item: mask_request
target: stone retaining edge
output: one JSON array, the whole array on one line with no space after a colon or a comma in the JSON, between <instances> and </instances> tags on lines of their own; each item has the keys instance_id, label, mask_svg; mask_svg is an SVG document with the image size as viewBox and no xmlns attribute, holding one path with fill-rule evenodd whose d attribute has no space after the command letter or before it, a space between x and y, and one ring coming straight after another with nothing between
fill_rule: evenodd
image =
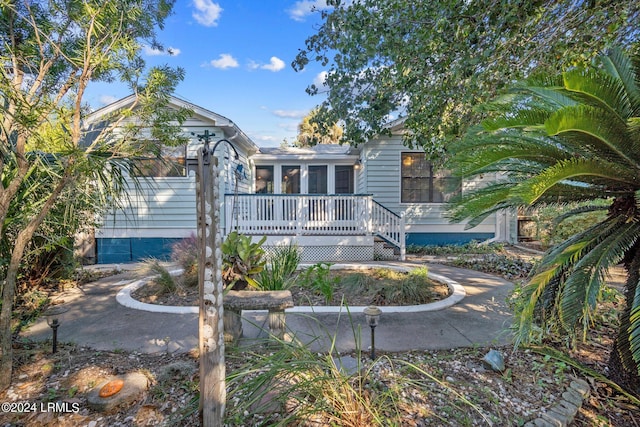
<instances>
[{"instance_id":1,"label":"stone retaining edge","mask_svg":"<svg viewBox=\"0 0 640 427\"><path fill-rule=\"evenodd\" d=\"M563 394L562 392L562 398L553 406L546 411L542 413L540 417L534 419L524 424L524 427L567 427L572 423L579 409L582 405L584 400L590 395L590 387L588 383L582 379L574 378Z\"/></svg>"}]
</instances>

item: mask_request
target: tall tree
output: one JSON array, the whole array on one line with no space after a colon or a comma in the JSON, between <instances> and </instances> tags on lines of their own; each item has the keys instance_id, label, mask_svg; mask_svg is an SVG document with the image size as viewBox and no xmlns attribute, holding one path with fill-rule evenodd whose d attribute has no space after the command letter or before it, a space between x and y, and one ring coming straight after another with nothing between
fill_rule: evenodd
<instances>
[{"instance_id":1,"label":"tall tree","mask_svg":"<svg viewBox=\"0 0 640 427\"><path fill-rule=\"evenodd\" d=\"M619 49L597 59L597 66L572 68L556 78L541 78L516 87L503 97L485 107L492 112L492 117L484 121L481 128L470 131L466 138L449 146L451 157L448 165L459 175L471 179L482 174L499 173L499 179L491 185L466 192L454 203L450 212L454 220L470 219L469 226L473 226L495 210L521 207L560 206L579 201L577 208L563 215L568 218L590 211L605 211L601 221L584 229L551 249L545 254L523 290L523 298L516 314L517 342L529 342L552 328L575 340L589 333L599 296L609 268L623 262L627 273L625 306L621 308L619 329L611 354L609 365L612 378L633 392L640 395L640 125L640 56L628 57Z\"/></svg>"},{"instance_id":2,"label":"tall tree","mask_svg":"<svg viewBox=\"0 0 640 427\"><path fill-rule=\"evenodd\" d=\"M328 67L325 85L308 87L308 93L327 92L327 99L322 104L320 116L326 123L344 122L344 139L357 144L387 130L384 125L398 115L406 116L407 144L418 140L432 157L443 154L446 141L460 137L477 114L472 107L493 97L498 90L527 76L534 70L555 70L587 62L613 40L626 46L638 39L637 23L640 18L640 3L636 1L548 0L485 0L463 1L437 0L364 0L346 1L332 0L333 9L321 12L323 21L316 34L309 37L293 63L294 70L303 70L311 60Z\"/></svg>"},{"instance_id":3,"label":"tall tree","mask_svg":"<svg viewBox=\"0 0 640 427\"><path fill-rule=\"evenodd\" d=\"M159 47L154 35L171 11L174 0L0 0L0 112L0 235L8 254L0 266L2 305L0 313L0 390L7 388L11 381L12 363L12 345L11 316L16 288L16 276L27 246L52 210L57 208L63 195L91 179L97 194L116 193L122 189L124 174L131 164L127 161L131 156L157 151L157 140L173 141L180 127L170 124L171 120L183 120L188 112L165 109L171 91L183 75L183 70L159 67L147 71L139 50L141 41ZM133 106L113 114L108 123L95 124L88 130L83 120L88 112L82 101L90 83L98 80L113 81L117 79L127 82L137 97ZM19 206L22 200L30 203Z\"/></svg>"},{"instance_id":4,"label":"tall tree","mask_svg":"<svg viewBox=\"0 0 640 427\"><path fill-rule=\"evenodd\" d=\"M342 127L337 123L327 124L317 121L318 112L318 108L313 108L302 120L298 127L298 134L293 146L302 147L310 147L319 144L337 144L341 142L343 133Z\"/></svg>"}]
</instances>

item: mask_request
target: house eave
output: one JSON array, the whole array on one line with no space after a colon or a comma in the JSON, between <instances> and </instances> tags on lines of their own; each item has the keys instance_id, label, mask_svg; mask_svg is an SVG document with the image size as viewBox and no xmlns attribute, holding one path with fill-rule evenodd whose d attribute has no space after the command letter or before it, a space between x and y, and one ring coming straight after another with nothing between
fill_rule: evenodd
<instances>
[{"instance_id":1,"label":"house eave","mask_svg":"<svg viewBox=\"0 0 640 427\"><path fill-rule=\"evenodd\" d=\"M342 161L347 162L355 162L359 157L359 155L352 154L332 155L311 155L307 154L297 155L275 155L255 154L252 158L254 163L258 164L264 162L271 162L276 161L280 162L293 161L327 161L338 162Z\"/></svg>"},{"instance_id":2,"label":"house eave","mask_svg":"<svg viewBox=\"0 0 640 427\"><path fill-rule=\"evenodd\" d=\"M174 96L170 97L169 105L179 108L187 108L191 110L194 116L198 116L206 121L211 122L213 126L219 127L223 130L224 138L237 145L250 156L257 152L259 148L235 123L226 117ZM93 112L86 116L84 122L86 128L93 123L99 122L103 118L116 111L131 106L136 100L136 95L132 94Z\"/></svg>"}]
</instances>

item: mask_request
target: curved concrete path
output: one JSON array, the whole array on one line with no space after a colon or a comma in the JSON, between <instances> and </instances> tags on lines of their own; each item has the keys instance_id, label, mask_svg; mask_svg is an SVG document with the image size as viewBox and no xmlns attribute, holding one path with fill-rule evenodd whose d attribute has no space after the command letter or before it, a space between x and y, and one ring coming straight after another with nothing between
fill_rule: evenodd
<instances>
[{"instance_id":1,"label":"curved concrete path","mask_svg":"<svg viewBox=\"0 0 640 427\"><path fill-rule=\"evenodd\" d=\"M385 313L384 308L376 334L376 349L386 351L396 351L442 349L480 345L504 344L510 342L510 336L506 331L512 319L505 301L513 286L510 282L484 273L424 262L390 262L384 264L411 267L427 265L431 273L447 277L463 285L467 296L455 305L442 310L407 313ZM58 339L63 342L70 342L100 350L124 350L148 353L161 352L185 352L198 347L198 314L154 313L125 307L116 302L116 294L133 280L131 273L122 273L83 286L65 293L62 298L68 310L61 317ZM354 350L358 341L364 350L370 345L370 332L363 315L358 312L348 312L340 313L287 313L287 329L299 339L318 351L327 350L334 343L338 351ZM266 323L266 312L253 312L244 316L243 325L246 340L265 338L266 334L262 329ZM51 331L43 318L21 333L23 337L39 340L51 339Z\"/></svg>"}]
</instances>

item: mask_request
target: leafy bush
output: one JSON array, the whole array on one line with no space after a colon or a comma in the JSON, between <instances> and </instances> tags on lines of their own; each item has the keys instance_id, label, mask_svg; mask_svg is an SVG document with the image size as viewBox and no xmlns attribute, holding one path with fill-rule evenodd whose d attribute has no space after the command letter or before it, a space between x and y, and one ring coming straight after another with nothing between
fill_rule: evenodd
<instances>
[{"instance_id":1,"label":"leafy bush","mask_svg":"<svg viewBox=\"0 0 640 427\"><path fill-rule=\"evenodd\" d=\"M260 272L258 284L258 289L265 291L270 290L283 290L288 288L291 284L292 277L296 270L301 260L301 253L297 245L289 245L287 246L280 246L276 247L268 258L268 267L264 269Z\"/></svg>"},{"instance_id":2,"label":"leafy bush","mask_svg":"<svg viewBox=\"0 0 640 427\"><path fill-rule=\"evenodd\" d=\"M263 271L265 263L263 259L264 253L262 246L266 240L266 236L263 236L257 243L253 243L251 236L242 235L234 231L229 234L221 246L223 269L222 276L226 289L241 290L250 285L255 288L259 288L259 285L254 278Z\"/></svg>"},{"instance_id":3,"label":"leafy bush","mask_svg":"<svg viewBox=\"0 0 640 427\"><path fill-rule=\"evenodd\" d=\"M559 206L547 206L537 209L531 213L531 219L536 223L536 238L546 247L552 246L566 240L570 237L601 221L606 217L608 207L611 201L603 200L601 201L591 201L583 203L571 203ZM570 213L577 213L571 216Z\"/></svg>"},{"instance_id":4,"label":"leafy bush","mask_svg":"<svg viewBox=\"0 0 640 427\"><path fill-rule=\"evenodd\" d=\"M504 245L500 243L496 243L484 244L473 240L465 244L457 245L453 244L445 245L407 245L406 252L411 254L428 255L444 255L475 254L491 254L501 251L504 247Z\"/></svg>"},{"instance_id":5,"label":"leafy bush","mask_svg":"<svg viewBox=\"0 0 640 427\"><path fill-rule=\"evenodd\" d=\"M452 262L455 266L472 269L489 273L498 274L509 280L522 279L527 277L533 268L534 264L530 262L517 257L512 257L504 255L494 254L487 254L482 256L465 258L461 257Z\"/></svg>"}]
</instances>

